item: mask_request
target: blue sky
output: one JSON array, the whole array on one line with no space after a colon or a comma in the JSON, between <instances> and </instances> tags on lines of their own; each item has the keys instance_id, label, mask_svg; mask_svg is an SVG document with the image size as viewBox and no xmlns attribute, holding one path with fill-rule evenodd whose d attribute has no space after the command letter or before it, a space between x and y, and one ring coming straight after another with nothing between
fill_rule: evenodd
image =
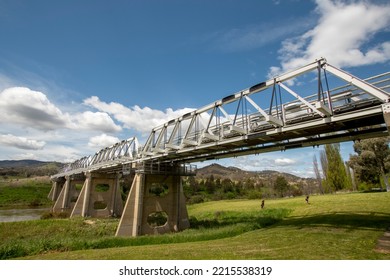
<instances>
[{"instance_id":1,"label":"blue sky","mask_svg":"<svg viewBox=\"0 0 390 280\"><path fill-rule=\"evenodd\" d=\"M0 0L0 160L21 159L27 158L42 160L72 161L120 140L136 136L142 144L152 128L189 110L201 107L230 94L268 79L272 74L298 67L323 56L332 64L363 78L390 70L390 5L388 1L274 0L265 1L245 0L178 0L86 1ZM302 176L313 176L312 164L313 156L319 153L322 147L279 152L218 161L222 164L232 165L249 170L271 169L289 172ZM352 142L341 145L343 157L346 161L352 151Z\"/></svg>"}]
</instances>

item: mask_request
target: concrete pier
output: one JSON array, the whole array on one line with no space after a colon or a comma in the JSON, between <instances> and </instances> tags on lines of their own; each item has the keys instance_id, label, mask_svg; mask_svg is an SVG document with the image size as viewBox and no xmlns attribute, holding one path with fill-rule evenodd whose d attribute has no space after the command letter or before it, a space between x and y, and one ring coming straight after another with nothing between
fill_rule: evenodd
<instances>
[{"instance_id":1,"label":"concrete pier","mask_svg":"<svg viewBox=\"0 0 390 280\"><path fill-rule=\"evenodd\" d=\"M77 176L78 177L70 176L66 176L61 188L61 182L54 183L51 192L54 199L56 195L57 197L54 205L52 209L53 212L65 212L70 213L72 210L79 196L79 191L76 185L80 185L84 183L83 177ZM59 195L57 194L60 189Z\"/></svg>"},{"instance_id":2,"label":"concrete pier","mask_svg":"<svg viewBox=\"0 0 390 280\"><path fill-rule=\"evenodd\" d=\"M143 174L136 174L134 178L133 183L115 236L136 236L148 234L160 234L170 232L174 232L186 229L190 227L180 175Z\"/></svg>"},{"instance_id":3,"label":"concrete pier","mask_svg":"<svg viewBox=\"0 0 390 280\"><path fill-rule=\"evenodd\" d=\"M73 217L79 216L86 217L101 217L118 216L122 215L123 205L121 197L119 181L121 176L119 173L114 175L110 174L87 173L82 189L74 206L70 216Z\"/></svg>"}]
</instances>

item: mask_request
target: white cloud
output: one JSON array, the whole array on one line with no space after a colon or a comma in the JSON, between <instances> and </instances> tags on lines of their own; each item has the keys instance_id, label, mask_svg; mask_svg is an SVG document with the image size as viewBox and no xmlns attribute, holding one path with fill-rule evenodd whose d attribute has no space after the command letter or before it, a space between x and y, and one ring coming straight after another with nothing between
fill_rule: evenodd
<instances>
[{"instance_id":1,"label":"white cloud","mask_svg":"<svg viewBox=\"0 0 390 280\"><path fill-rule=\"evenodd\" d=\"M15 136L11 134L6 134L4 135L0 135L0 144L8 146L15 147L20 149L31 150L37 150L41 149L47 144L43 141L39 141L22 137Z\"/></svg>"},{"instance_id":2,"label":"white cloud","mask_svg":"<svg viewBox=\"0 0 390 280\"><path fill-rule=\"evenodd\" d=\"M302 66L313 61L318 58L323 57L327 58L330 63L339 67L346 67L359 66L386 62L390 60L390 40L380 42L373 44L371 42L372 38L379 32L389 32L390 18L390 4L379 5L365 1L348 1L316 0L317 6L316 11L319 15L318 23L314 28L303 34L297 37L287 39L282 43L282 47L279 51L282 68L270 68L271 75L275 75L276 72L285 71Z\"/></svg>"},{"instance_id":3,"label":"white cloud","mask_svg":"<svg viewBox=\"0 0 390 280\"><path fill-rule=\"evenodd\" d=\"M98 96L93 96L84 100L84 104L92 107L96 109L107 113L113 116L115 119L123 124L125 128L132 129L136 130L144 134L149 133L151 129L165 122L178 117L186 113L195 110L187 108L176 110L175 111L169 108L164 111L157 110L146 107L142 108L136 105L131 108L125 106L119 103L113 102L108 103L101 101Z\"/></svg>"},{"instance_id":4,"label":"white cloud","mask_svg":"<svg viewBox=\"0 0 390 280\"><path fill-rule=\"evenodd\" d=\"M102 148L110 146L121 141L117 137L111 136L104 134L101 135L92 137L91 137L89 141L88 146L92 148L96 148L98 150Z\"/></svg>"},{"instance_id":5,"label":"white cloud","mask_svg":"<svg viewBox=\"0 0 390 280\"><path fill-rule=\"evenodd\" d=\"M98 111L83 111L83 106L73 106L76 112L62 110L53 103L49 99L44 93L24 87L10 87L0 92L0 122L1 126L0 137L0 151L9 158L19 158L24 155L19 154L17 149L34 150L34 153L24 154L30 158L39 158L45 160L72 161L86 155L93 153L102 148L120 141L115 135L108 135L122 132L122 125L116 124L116 120L124 124L124 128L133 129L144 134L149 133L152 128L164 122L182 115L193 109L173 110L169 108L164 111L156 110L147 107L143 108L136 106L129 108L115 102L109 103L102 102L96 97L92 97L86 100L84 105L89 105ZM91 137L92 132L99 132L104 134ZM75 146L82 147L81 150Z\"/></svg>"},{"instance_id":6,"label":"white cloud","mask_svg":"<svg viewBox=\"0 0 390 280\"><path fill-rule=\"evenodd\" d=\"M45 148L44 150L40 150L35 153L39 159L43 160L63 162L72 162L84 156L89 155L91 151L87 151L84 147L81 149L77 147L74 146L76 145L63 145L56 143L48 143Z\"/></svg>"},{"instance_id":7,"label":"white cloud","mask_svg":"<svg viewBox=\"0 0 390 280\"><path fill-rule=\"evenodd\" d=\"M96 151L97 147L102 148L97 142L91 142L89 147L88 144L90 134L95 132L106 133L117 133L122 131L122 127L116 124L110 116L105 112L101 112L83 111L82 106L72 106L73 111L76 107L76 112L64 111L51 102L44 93L24 87L11 87L0 91L0 154L10 159L31 158L38 158L42 160L73 161L85 155L91 154ZM116 142L120 140L116 137L108 138L99 142L104 144L111 145L113 140ZM23 154L19 153L20 149L34 151L32 152Z\"/></svg>"},{"instance_id":8,"label":"white cloud","mask_svg":"<svg viewBox=\"0 0 390 280\"><path fill-rule=\"evenodd\" d=\"M33 159L40 160L42 159L38 158L36 154L30 153L25 153L23 154L18 154L12 157L13 160L17 160L30 159L30 160Z\"/></svg>"},{"instance_id":9,"label":"white cloud","mask_svg":"<svg viewBox=\"0 0 390 280\"><path fill-rule=\"evenodd\" d=\"M47 97L43 93L31 90L24 87L15 87L11 88L7 88L0 93L0 122L9 123L16 123L24 125L28 127L33 127L37 129L46 131L55 129L66 126L68 121L66 115L62 113L60 109L50 102Z\"/></svg>"},{"instance_id":10,"label":"white cloud","mask_svg":"<svg viewBox=\"0 0 390 280\"><path fill-rule=\"evenodd\" d=\"M286 166L293 165L296 163L296 160L288 158L276 158L278 159L274 159L276 160L274 161L276 165L282 166Z\"/></svg>"},{"instance_id":11,"label":"white cloud","mask_svg":"<svg viewBox=\"0 0 390 280\"><path fill-rule=\"evenodd\" d=\"M64 113L55 105L51 102L44 93L36 91L23 87L14 87L3 90L0 94L0 122L5 123L21 124L26 127L31 127L40 130L45 131L62 129L85 130L107 132L119 132L122 128L114 123L110 116L104 112L94 112L88 111L74 114Z\"/></svg>"},{"instance_id":12,"label":"white cloud","mask_svg":"<svg viewBox=\"0 0 390 280\"><path fill-rule=\"evenodd\" d=\"M73 127L79 129L85 129L89 130L107 132L107 133L114 132L118 132L122 130L122 128L114 123L114 122L108 114L104 112L97 112L85 111L87 112L80 113L71 118Z\"/></svg>"}]
</instances>

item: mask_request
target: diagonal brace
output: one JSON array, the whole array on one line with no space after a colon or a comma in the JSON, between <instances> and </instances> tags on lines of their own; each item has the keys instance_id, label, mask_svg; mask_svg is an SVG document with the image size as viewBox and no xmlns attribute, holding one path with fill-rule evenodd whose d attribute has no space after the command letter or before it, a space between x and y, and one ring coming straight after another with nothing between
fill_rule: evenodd
<instances>
[{"instance_id":1,"label":"diagonal brace","mask_svg":"<svg viewBox=\"0 0 390 280\"><path fill-rule=\"evenodd\" d=\"M282 127L283 125L283 121L271 115L269 115L259 106L248 96L245 96L246 100L257 110L263 117L264 115L265 120L273 125L277 127Z\"/></svg>"},{"instance_id":2,"label":"diagonal brace","mask_svg":"<svg viewBox=\"0 0 390 280\"><path fill-rule=\"evenodd\" d=\"M280 82L279 81L279 85L289 93L298 99L308 107L318 114L322 117L325 117L326 115L320 111L314 106L311 104L306 100L300 96L292 90Z\"/></svg>"}]
</instances>

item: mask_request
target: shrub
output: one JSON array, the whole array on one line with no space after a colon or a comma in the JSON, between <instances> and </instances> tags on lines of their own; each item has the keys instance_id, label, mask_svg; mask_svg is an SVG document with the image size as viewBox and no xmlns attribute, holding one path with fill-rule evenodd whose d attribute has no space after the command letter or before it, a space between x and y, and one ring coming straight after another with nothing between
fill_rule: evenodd
<instances>
[{"instance_id":1,"label":"shrub","mask_svg":"<svg viewBox=\"0 0 390 280\"><path fill-rule=\"evenodd\" d=\"M202 195L195 195L191 197L190 197L188 201L187 202L188 204L192 204L201 203L205 201L204 196Z\"/></svg>"}]
</instances>

